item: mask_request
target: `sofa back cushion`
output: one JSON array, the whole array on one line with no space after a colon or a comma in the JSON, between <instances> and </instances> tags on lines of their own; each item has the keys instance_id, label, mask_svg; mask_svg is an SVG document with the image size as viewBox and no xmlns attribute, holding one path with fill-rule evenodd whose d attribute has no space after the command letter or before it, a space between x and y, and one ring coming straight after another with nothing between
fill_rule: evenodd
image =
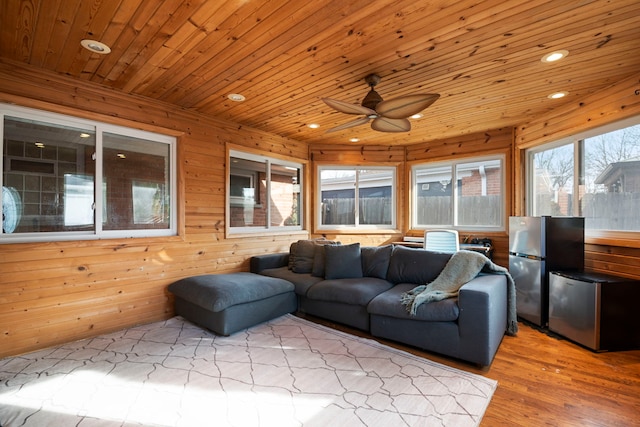
<instances>
[{"instance_id":1,"label":"sofa back cushion","mask_svg":"<svg viewBox=\"0 0 640 427\"><path fill-rule=\"evenodd\" d=\"M392 253L387 274L387 280L395 284L402 283L409 283L418 285L427 284L433 281L443 269L447 262L451 258L452 254L428 251L421 248L409 248L402 246L395 246Z\"/></svg>"},{"instance_id":2,"label":"sofa back cushion","mask_svg":"<svg viewBox=\"0 0 640 427\"><path fill-rule=\"evenodd\" d=\"M316 245L312 269L311 274L316 277L324 277L325 273L325 246L332 245L338 245L342 244L338 241L323 240L315 241Z\"/></svg>"},{"instance_id":3,"label":"sofa back cushion","mask_svg":"<svg viewBox=\"0 0 640 427\"><path fill-rule=\"evenodd\" d=\"M359 242L347 245L327 245L324 247L325 251L325 279L359 278L363 277L361 259L361 251Z\"/></svg>"},{"instance_id":4,"label":"sofa back cushion","mask_svg":"<svg viewBox=\"0 0 640 427\"><path fill-rule=\"evenodd\" d=\"M293 256L294 257L293 261L292 270L296 273L311 273L315 254L315 245L313 240L299 240L296 244Z\"/></svg>"},{"instance_id":5,"label":"sofa back cushion","mask_svg":"<svg viewBox=\"0 0 640 427\"><path fill-rule=\"evenodd\" d=\"M390 260L393 248L392 244L383 246L375 247L361 247L362 272L364 277L371 277L383 279L386 279Z\"/></svg>"},{"instance_id":6,"label":"sofa back cushion","mask_svg":"<svg viewBox=\"0 0 640 427\"><path fill-rule=\"evenodd\" d=\"M339 244L339 242L330 241L324 238L320 238L316 239L312 239L300 240L293 243L290 247L289 268L296 273L312 273L314 269L314 262L316 258L316 252L320 245L331 244ZM323 274L316 274L319 278Z\"/></svg>"}]
</instances>

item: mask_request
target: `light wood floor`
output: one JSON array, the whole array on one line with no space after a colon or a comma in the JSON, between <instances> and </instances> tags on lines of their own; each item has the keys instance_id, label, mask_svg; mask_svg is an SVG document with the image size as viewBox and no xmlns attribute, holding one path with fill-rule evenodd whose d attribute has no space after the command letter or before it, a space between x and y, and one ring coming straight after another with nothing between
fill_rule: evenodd
<instances>
[{"instance_id":1,"label":"light wood floor","mask_svg":"<svg viewBox=\"0 0 640 427\"><path fill-rule=\"evenodd\" d=\"M449 366L475 373L498 381L498 386L481 424L482 427L503 426L564 426L589 427L640 426L640 350L596 353L556 336L542 332L520 322L520 329L517 337L505 336L491 367L481 369L475 366L384 340L378 340L389 345ZM301 316L309 320L324 324L352 334L369 337L366 333L309 316Z\"/></svg>"}]
</instances>

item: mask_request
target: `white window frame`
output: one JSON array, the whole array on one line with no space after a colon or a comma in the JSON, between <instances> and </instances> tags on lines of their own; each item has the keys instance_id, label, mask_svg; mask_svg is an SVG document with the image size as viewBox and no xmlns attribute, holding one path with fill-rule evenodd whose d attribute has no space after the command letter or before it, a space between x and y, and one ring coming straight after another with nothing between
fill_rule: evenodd
<instances>
[{"instance_id":1,"label":"white window frame","mask_svg":"<svg viewBox=\"0 0 640 427\"><path fill-rule=\"evenodd\" d=\"M506 228L506 212L507 200L506 177L506 157L503 153L497 155L462 158L446 161L426 162L416 163L411 166L410 194L411 204L411 228L415 230L424 230L432 228L448 228L460 231L473 231L496 232L504 231ZM499 209L500 215L500 225L496 226L490 225L475 225L471 226L458 224L458 210L459 206L458 193L458 187L455 183L457 179L459 165L478 162L485 162L488 161L500 161L500 169L501 205ZM452 179L450 185L452 185L452 199L450 217L453 223L443 224L417 224L417 199L418 195L415 190L415 186L417 181L417 170L436 167L450 167Z\"/></svg>"},{"instance_id":2,"label":"white window frame","mask_svg":"<svg viewBox=\"0 0 640 427\"><path fill-rule=\"evenodd\" d=\"M226 225L225 227L227 237L240 237L250 234L268 234L284 232L300 231L304 229L304 185L303 181L304 173L304 164L280 159L259 154L250 153L236 149L229 149L227 155L227 162L228 166L226 175L225 220ZM231 227L231 206L238 204L238 197L230 195L231 159L233 157L265 164L266 182L266 189L264 209L266 214L265 225L252 227ZM295 168L300 171L298 185L300 190L299 194L300 202L298 206L299 225L293 225L275 226L271 225L271 164L287 167ZM255 177L250 177L252 183L257 186L259 183L255 181ZM260 206L259 201L255 201L256 206ZM235 173L232 175L240 175Z\"/></svg>"},{"instance_id":3,"label":"white window frame","mask_svg":"<svg viewBox=\"0 0 640 427\"><path fill-rule=\"evenodd\" d=\"M177 235L177 187L176 138L172 136L94 121L35 109L4 104L0 104L0 150L4 150L4 121L6 116L38 121L63 126L69 126L87 130L95 133L95 173L94 180L95 184L94 215L94 230L86 231L40 232L18 233L3 233L0 229L0 243L10 243L108 239L173 236ZM102 135L106 132L136 138L144 139L161 144L166 144L169 148L169 175L170 219L167 229L102 230L104 209L103 184L103 140ZM3 184L4 168L0 174L0 188Z\"/></svg>"},{"instance_id":4,"label":"white window frame","mask_svg":"<svg viewBox=\"0 0 640 427\"><path fill-rule=\"evenodd\" d=\"M330 230L343 231L365 231L388 232L397 232L397 206L398 202L397 191L397 166L349 166L331 165L327 164L318 166L316 172L316 206L315 219L316 229L324 231ZM322 224L322 202L321 175L323 170L339 170L352 171L356 172L354 213L355 217L355 225L343 224L345 225L328 224L326 225ZM357 170L380 170L392 172L391 185L391 224L359 224L359 183Z\"/></svg>"}]
</instances>

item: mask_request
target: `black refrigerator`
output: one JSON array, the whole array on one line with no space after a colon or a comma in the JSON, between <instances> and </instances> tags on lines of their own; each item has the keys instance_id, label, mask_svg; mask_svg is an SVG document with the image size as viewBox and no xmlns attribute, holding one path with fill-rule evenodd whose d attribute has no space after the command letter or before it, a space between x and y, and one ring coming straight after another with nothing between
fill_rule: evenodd
<instances>
[{"instance_id":1,"label":"black refrigerator","mask_svg":"<svg viewBox=\"0 0 640 427\"><path fill-rule=\"evenodd\" d=\"M584 267L584 218L578 217L559 217L544 216L540 217L509 217L509 271L515 282L516 288L517 316L540 327L547 327L549 319L549 271L582 270Z\"/></svg>"}]
</instances>

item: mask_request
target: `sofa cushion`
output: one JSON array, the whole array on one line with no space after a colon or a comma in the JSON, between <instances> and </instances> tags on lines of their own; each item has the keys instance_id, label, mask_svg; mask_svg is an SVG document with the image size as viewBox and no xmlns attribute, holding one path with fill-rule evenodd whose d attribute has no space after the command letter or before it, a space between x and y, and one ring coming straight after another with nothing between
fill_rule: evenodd
<instances>
[{"instance_id":1,"label":"sofa cushion","mask_svg":"<svg viewBox=\"0 0 640 427\"><path fill-rule=\"evenodd\" d=\"M443 269L452 254L428 251L421 248L409 248L402 246L395 246L392 253L387 274L387 280L395 284L404 283L409 283L418 285L427 284L434 280Z\"/></svg>"},{"instance_id":2,"label":"sofa cushion","mask_svg":"<svg viewBox=\"0 0 640 427\"><path fill-rule=\"evenodd\" d=\"M298 295L305 295L311 286L323 280L322 278L312 276L310 273L296 273L286 267L267 269L260 271L260 274L270 277L280 278L288 281L295 286L295 293Z\"/></svg>"},{"instance_id":3,"label":"sofa cushion","mask_svg":"<svg viewBox=\"0 0 640 427\"><path fill-rule=\"evenodd\" d=\"M218 312L234 305L261 300L265 298L293 291L295 286L286 280L245 272L226 274L212 274L188 277L179 280L169 285L168 290L175 295L198 306L213 312Z\"/></svg>"},{"instance_id":4,"label":"sofa cushion","mask_svg":"<svg viewBox=\"0 0 640 427\"><path fill-rule=\"evenodd\" d=\"M292 242L290 246L288 262L288 268L293 271L293 267L296 254L297 250L297 246L298 242L296 241L297 242Z\"/></svg>"},{"instance_id":5,"label":"sofa cushion","mask_svg":"<svg viewBox=\"0 0 640 427\"><path fill-rule=\"evenodd\" d=\"M359 242L347 245L329 245L325 247L325 279L356 278L362 278L362 270L360 246Z\"/></svg>"},{"instance_id":6,"label":"sofa cushion","mask_svg":"<svg viewBox=\"0 0 640 427\"><path fill-rule=\"evenodd\" d=\"M383 279L362 277L360 278L350 278L330 280L324 280L310 287L307 293L308 299L356 305L365 306L375 297L381 293L391 288L392 284Z\"/></svg>"},{"instance_id":7,"label":"sofa cushion","mask_svg":"<svg viewBox=\"0 0 640 427\"><path fill-rule=\"evenodd\" d=\"M327 240L319 240L315 241L316 245L314 253L314 259L311 274L316 277L324 277L325 271L325 251L324 246L329 245L338 245L341 243L337 241Z\"/></svg>"},{"instance_id":8,"label":"sofa cushion","mask_svg":"<svg viewBox=\"0 0 640 427\"><path fill-rule=\"evenodd\" d=\"M414 288L415 284L398 284L387 291L382 293L374 298L369 304L367 309L370 314L405 319L424 321L454 321L458 319L459 313L458 298L450 298L439 301L430 302L419 306L415 315L411 315L401 301L402 294Z\"/></svg>"},{"instance_id":9,"label":"sofa cushion","mask_svg":"<svg viewBox=\"0 0 640 427\"><path fill-rule=\"evenodd\" d=\"M386 279L388 269L393 247L392 245L384 245L386 246L374 247L361 247L362 272L364 277L374 277L382 279Z\"/></svg>"},{"instance_id":10,"label":"sofa cushion","mask_svg":"<svg viewBox=\"0 0 640 427\"><path fill-rule=\"evenodd\" d=\"M295 247L295 253L294 257L292 270L296 273L311 273L312 271L315 252L316 245L313 240L299 240Z\"/></svg>"}]
</instances>

